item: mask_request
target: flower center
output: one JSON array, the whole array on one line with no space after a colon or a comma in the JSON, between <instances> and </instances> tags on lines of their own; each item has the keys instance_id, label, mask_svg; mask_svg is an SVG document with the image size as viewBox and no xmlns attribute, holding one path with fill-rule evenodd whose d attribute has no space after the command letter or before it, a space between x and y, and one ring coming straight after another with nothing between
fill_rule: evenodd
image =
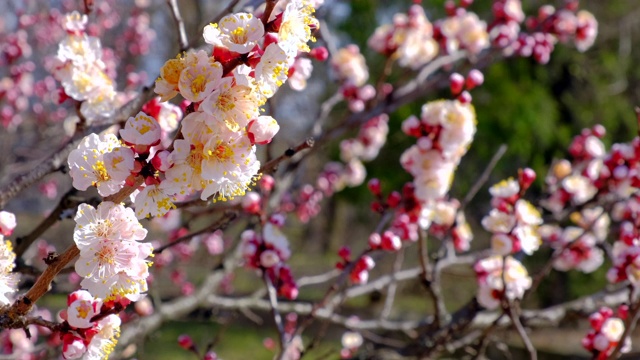
<instances>
[{"instance_id":1,"label":"flower center","mask_svg":"<svg viewBox=\"0 0 640 360\"><path fill-rule=\"evenodd\" d=\"M204 75L200 74L195 78L191 84L190 88L193 94L193 95L197 97L200 93L204 92L206 85L206 79Z\"/></svg>"},{"instance_id":2,"label":"flower center","mask_svg":"<svg viewBox=\"0 0 640 360\"><path fill-rule=\"evenodd\" d=\"M233 98L229 92L225 92L221 94L220 94L217 99L216 106L221 110L225 112L227 112L234 109L235 108L235 104L233 102Z\"/></svg>"},{"instance_id":3,"label":"flower center","mask_svg":"<svg viewBox=\"0 0 640 360\"><path fill-rule=\"evenodd\" d=\"M110 178L109 174L108 174L103 161L100 160L95 163L95 165L92 165L93 172L97 179L97 180L92 183L93 186L96 186L97 183L101 181L108 181Z\"/></svg>"}]
</instances>

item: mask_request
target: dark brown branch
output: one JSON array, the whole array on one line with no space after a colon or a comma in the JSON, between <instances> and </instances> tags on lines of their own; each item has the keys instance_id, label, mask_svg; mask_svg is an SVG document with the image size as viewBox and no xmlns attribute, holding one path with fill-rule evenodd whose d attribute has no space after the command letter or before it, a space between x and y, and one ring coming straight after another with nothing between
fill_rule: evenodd
<instances>
[{"instance_id":1,"label":"dark brown branch","mask_svg":"<svg viewBox=\"0 0 640 360\"><path fill-rule=\"evenodd\" d=\"M74 243L62 254L58 256L54 255L46 261L48 266L28 292L23 297L19 299L11 306L0 311L0 315L5 315L11 319L15 319L28 313L38 299L48 292L55 277L60 272L80 254L80 251ZM137 186L129 186L124 188L119 192L104 199L117 203L121 202L132 193Z\"/></svg>"},{"instance_id":2,"label":"dark brown branch","mask_svg":"<svg viewBox=\"0 0 640 360\"><path fill-rule=\"evenodd\" d=\"M315 142L313 138L307 138L306 140L295 147L287 149L283 154L262 165L262 166L258 172L264 174L273 172L281 162L292 157L296 154L303 150L308 149L313 147Z\"/></svg>"},{"instance_id":3,"label":"dark brown branch","mask_svg":"<svg viewBox=\"0 0 640 360\"><path fill-rule=\"evenodd\" d=\"M80 251L75 244L67 249L64 253L55 258L55 260L50 263L47 268L37 280L35 284L31 288L22 298L20 298L10 307L1 312L11 318L15 318L27 314L31 309L35 302L47 292L49 291L50 285L57 274L79 255Z\"/></svg>"},{"instance_id":4,"label":"dark brown branch","mask_svg":"<svg viewBox=\"0 0 640 360\"><path fill-rule=\"evenodd\" d=\"M266 0L265 5L265 9L261 19L263 24L266 28L272 13L274 9L277 2L277 0Z\"/></svg>"}]
</instances>

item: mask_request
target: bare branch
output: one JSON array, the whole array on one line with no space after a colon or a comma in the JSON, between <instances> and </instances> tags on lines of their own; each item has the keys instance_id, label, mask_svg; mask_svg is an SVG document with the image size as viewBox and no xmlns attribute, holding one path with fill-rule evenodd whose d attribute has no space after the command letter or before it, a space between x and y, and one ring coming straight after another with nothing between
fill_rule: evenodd
<instances>
[{"instance_id":1,"label":"bare branch","mask_svg":"<svg viewBox=\"0 0 640 360\"><path fill-rule=\"evenodd\" d=\"M266 0L265 3L266 4L264 12L261 19L263 24L266 28L266 26L273 11L277 2L277 0Z\"/></svg>"},{"instance_id":2,"label":"bare branch","mask_svg":"<svg viewBox=\"0 0 640 360\"><path fill-rule=\"evenodd\" d=\"M236 212L229 211L224 214L224 216L219 219L203 229L200 230L181 237L165 245L153 250L153 254L158 254L171 247L183 242L188 241L195 237L206 233L213 232L220 229L223 229L232 221L238 216Z\"/></svg>"},{"instance_id":3,"label":"bare branch","mask_svg":"<svg viewBox=\"0 0 640 360\"><path fill-rule=\"evenodd\" d=\"M400 249L396 255L396 259L394 262L392 276L392 281L388 288L384 306L380 316L383 318L388 318L391 313L397 289L398 284L394 276L400 271L404 260L404 249Z\"/></svg>"},{"instance_id":4,"label":"bare branch","mask_svg":"<svg viewBox=\"0 0 640 360\"><path fill-rule=\"evenodd\" d=\"M307 138L306 140L295 147L287 149L283 154L276 158L262 165L258 173L269 173L275 170L279 164L285 160L290 158L299 152L303 150L308 149L313 147L315 142L313 138Z\"/></svg>"},{"instance_id":5,"label":"bare branch","mask_svg":"<svg viewBox=\"0 0 640 360\"><path fill-rule=\"evenodd\" d=\"M537 352L525 330L521 322L517 313L517 304L512 300L507 298L508 304L507 309L505 309L509 316L513 324L525 345L525 347L529 353L530 359L533 360L537 360Z\"/></svg>"},{"instance_id":6,"label":"bare branch","mask_svg":"<svg viewBox=\"0 0 640 360\"><path fill-rule=\"evenodd\" d=\"M16 238L16 245L15 249L16 257L20 258L33 242L39 238L43 234L52 226L60 220L64 211L68 209L74 209L81 203L87 201L86 199L76 196L78 190L72 188L63 195L58 204L40 224L27 235Z\"/></svg>"},{"instance_id":7,"label":"bare branch","mask_svg":"<svg viewBox=\"0 0 640 360\"><path fill-rule=\"evenodd\" d=\"M177 28L178 32L178 37L180 53L186 51L189 47L189 43L188 38L186 33L185 24L182 18L178 4L178 0L167 0L167 4L169 5L171 12L173 18Z\"/></svg>"},{"instance_id":8,"label":"bare branch","mask_svg":"<svg viewBox=\"0 0 640 360\"><path fill-rule=\"evenodd\" d=\"M276 357L280 358L285 351L287 345L287 341L282 318L278 309L277 291L266 273L263 274L263 280L264 280L269 298L269 302L276 327L279 335L280 353L281 354Z\"/></svg>"},{"instance_id":9,"label":"bare branch","mask_svg":"<svg viewBox=\"0 0 640 360\"><path fill-rule=\"evenodd\" d=\"M508 148L506 144L502 144L493 156L481 175L476 181L471 188L464 198L460 207L460 211L464 210L469 203L475 196L488 180L491 173L497 164L504 155Z\"/></svg>"}]
</instances>

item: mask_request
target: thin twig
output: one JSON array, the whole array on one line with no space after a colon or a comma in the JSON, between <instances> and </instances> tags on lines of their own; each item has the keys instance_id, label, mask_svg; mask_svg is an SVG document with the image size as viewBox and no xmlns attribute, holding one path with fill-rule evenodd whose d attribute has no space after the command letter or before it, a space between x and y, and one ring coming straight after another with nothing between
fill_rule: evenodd
<instances>
[{"instance_id":1,"label":"thin twig","mask_svg":"<svg viewBox=\"0 0 640 360\"><path fill-rule=\"evenodd\" d=\"M189 43L188 38L186 33L185 24L182 18L178 4L178 0L167 0L167 4L169 5L171 12L173 18L177 28L178 32L178 37L180 52L186 51L189 47Z\"/></svg>"},{"instance_id":2,"label":"thin twig","mask_svg":"<svg viewBox=\"0 0 640 360\"><path fill-rule=\"evenodd\" d=\"M491 173L499 161L504 155L508 148L506 144L502 144L498 149L489 162L481 175L476 181L471 188L464 198L460 207L461 212L470 202L484 185L488 180Z\"/></svg>"},{"instance_id":3,"label":"thin twig","mask_svg":"<svg viewBox=\"0 0 640 360\"><path fill-rule=\"evenodd\" d=\"M404 259L404 247L397 252L392 271L392 276L393 280L389 286L383 309L381 313L381 318L388 318L391 313L397 290L398 283L395 276L400 270L402 266Z\"/></svg>"},{"instance_id":4,"label":"thin twig","mask_svg":"<svg viewBox=\"0 0 640 360\"><path fill-rule=\"evenodd\" d=\"M16 176L7 184L0 187L0 210L4 208L9 201L25 189L39 181L47 175L63 168L67 162L68 155L72 150L76 149L85 136L91 133L100 133L114 124L126 121L130 117L139 112L143 105L154 97L154 93L151 87L146 87L128 103L117 110L113 116L103 121L96 121L95 125L75 135L67 141L48 158L44 160L37 166L31 170Z\"/></svg>"},{"instance_id":5,"label":"thin twig","mask_svg":"<svg viewBox=\"0 0 640 360\"><path fill-rule=\"evenodd\" d=\"M525 345L528 352L531 360L537 360L537 352L523 326L517 313L517 304L511 299L507 298L508 304L508 308L504 310L506 310L513 324Z\"/></svg>"},{"instance_id":6,"label":"thin twig","mask_svg":"<svg viewBox=\"0 0 640 360\"><path fill-rule=\"evenodd\" d=\"M322 103L320 107L320 113L317 118L313 125L312 133L313 137L317 137L321 135L323 127L330 114L333 109L339 102L343 100L342 92L337 91L336 93Z\"/></svg>"},{"instance_id":7,"label":"thin twig","mask_svg":"<svg viewBox=\"0 0 640 360\"><path fill-rule=\"evenodd\" d=\"M275 170L280 163L285 160L290 158L299 152L306 149L312 148L314 145L314 138L307 138L307 139L295 147L287 149L283 154L262 165L258 173L269 173Z\"/></svg>"},{"instance_id":8,"label":"thin twig","mask_svg":"<svg viewBox=\"0 0 640 360\"><path fill-rule=\"evenodd\" d=\"M484 329L481 333L479 341L477 353L474 359L482 359L486 350L488 343L487 339L491 333L497 328L500 321L505 314L501 313L499 317L497 317L495 321L491 323L491 325Z\"/></svg>"},{"instance_id":9,"label":"thin twig","mask_svg":"<svg viewBox=\"0 0 640 360\"><path fill-rule=\"evenodd\" d=\"M427 244L428 239L424 230L420 229L418 232L419 263L420 262L422 282L426 289L433 303L434 319L434 327L439 328L443 322L446 315L446 307L438 289L436 289L438 283L434 281L437 275L434 273L433 269L429 263L429 258ZM442 268L438 268L440 272Z\"/></svg>"},{"instance_id":10,"label":"thin twig","mask_svg":"<svg viewBox=\"0 0 640 360\"><path fill-rule=\"evenodd\" d=\"M216 231L216 230L223 229L232 221L239 215L235 212L228 211L223 216L215 222L204 228L200 230L181 237L173 241L158 248L153 251L154 254L158 254L171 247L183 242L188 241L197 236L203 234Z\"/></svg>"},{"instance_id":11,"label":"thin twig","mask_svg":"<svg viewBox=\"0 0 640 360\"><path fill-rule=\"evenodd\" d=\"M73 187L62 196L58 204L40 224L28 234L20 237L16 238L16 245L15 249L16 257L20 258L33 242L39 238L43 234L52 226L60 220L64 210L76 208L80 203L88 201L87 199L76 197L77 190Z\"/></svg>"},{"instance_id":12,"label":"thin twig","mask_svg":"<svg viewBox=\"0 0 640 360\"><path fill-rule=\"evenodd\" d=\"M274 321L279 335L280 351L281 354L285 352L287 343L286 335L281 315L278 309L277 292L269 277L265 271L263 277L267 290L269 296L269 300Z\"/></svg>"}]
</instances>

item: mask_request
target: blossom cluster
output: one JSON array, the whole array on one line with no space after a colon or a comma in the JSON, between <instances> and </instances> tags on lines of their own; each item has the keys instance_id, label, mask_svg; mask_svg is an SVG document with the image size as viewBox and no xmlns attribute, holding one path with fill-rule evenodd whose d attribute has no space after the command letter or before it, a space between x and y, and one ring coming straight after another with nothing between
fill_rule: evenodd
<instances>
[{"instance_id":1,"label":"blossom cluster","mask_svg":"<svg viewBox=\"0 0 640 360\"><path fill-rule=\"evenodd\" d=\"M640 288L640 233L638 225L640 221L640 194L636 193L627 200L616 204L615 208L612 213L612 218L619 223L619 228L618 237L613 245L612 254L612 266L607 273L608 280L612 283L617 283L629 279L636 293Z\"/></svg>"},{"instance_id":2,"label":"blossom cluster","mask_svg":"<svg viewBox=\"0 0 640 360\"><path fill-rule=\"evenodd\" d=\"M542 219L538 210L527 200L522 199L522 195L535 179L535 173L530 169L520 170L518 180L511 178L503 181L491 187L492 203L493 207L489 214L482 219L482 226L488 231L492 233L491 244L492 251L499 255L506 255L522 251L529 256L540 247L541 240L537 230L538 226L542 224Z\"/></svg>"},{"instance_id":3,"label":"blossom cluster","mask_svg":"<svg viewBox=\"0 0 640 360\"><path fill-rule=\"evenodd\" d=\"M252 230L245 230L241 235L241 251L247 267L259 270L262 273L270 280L277 290L279 295L289 299L295 299L298 294L298 289L290 269L286 263L291 255L288 241L285 235L282 233L281 228L284 224L284 216L278 214L272 215L268 223L264 225L262 233L257 233Z\"/></svg>"},{"instance_id":4,"label":"blossom cluster","mask_svg":"<svg viewBox=\"0 0 640 360\"><path fill-rule=\"evenodd\" d=\"M479 19L478 15L467 10L463 5L454 9L447 9L448 13L448 17L443 20L436 22L435 31L435 38L439 43L444 52L451 53L460 49L466 50L472 55L476 55L490 46L489 35L487 31L487 25L485 21Z\"/></svg>"},{"instance_id":5,"label":"blossom cluster","mask_svg":"<svg viewBox=\"0 0 640 360\"><path fill-rule=\"evenodd\" d=\"M355 113L363 111L365 108L366 102L374 98L376 94L376 90L372 85L368 84L369 74L365 59L357 45L352 44L338 50L332 57L331 62L331 66L341 86L340 91L344 99L348 102L348 106L351 111Z\"/></svg>"},{"instance_id":6,"label":"blossom cluster","mask_svg":"<svg viewBox=\"0 0 640 360\"><path fill-rule=\"evenodd\" d=\"M141 298L147 287L148 268L151 264L145 259L152 254L152 246L148 243L141 243L148 233L137 220L133 210L122 205L106 201L101 203L95 208L86 204L80 204L75 218L76 226L74 232L74 241L80 252L75 268L77 274L84 278L80 284L82 288L88 290L92 296L107 301L135 301Z\"/></svg>"},{"instance_id":7,"label":"blossom cluster","mask_svg":"<svg viewBox=\"0 0 640 360\"><path fill-rule=\"evenodd\" d=\"M369 276L369 271L375 267L375 262L371 256L364 254L360 256L354 261L351 257L351 252L350 248L345 246L338 250L338 255L341 259L341 261L336 263L336 269L343 270L350 266L351 268L349 275L349 280L354 284L363 284L367 283ZM396 236L387 232L384 236L384 240L377 234L372 234L372 237L377 236L377 244L378 248L390 250L393 246L388 244L389 238ZM395 242L398 244L399 249L400 240L396 238ZM376 249L375 245L370 247L374 250ZM370 238L370 246L372 242ZM380 245L384 241L384 245Z\"/></svg>"},{"instance_id":8,"label":"blossom cluster","mask_svg":"<svg viewBox=\"0 0 640 360\"><path fill-rule=\"evenodd\" d=\"M601 140L605 133L604 127L597 125L590 129L586 129L579 135L574 138L569 148L569 152L573 158L573 162L563 158L555 163L545 180L550 196L542 202L542 205L553 213L558 213L568 206L577 206L582 205L593 199L598 193L599 188L603 191L624 192L626 187L626 181L619 182L623 189L605 189L611 185L617 185L611 181L621 177L619 172L614 177L612 172L618 165L618 157L607 156L605 147ZM607 162L609 166L605 167L605 157L609 158ZM625 170L622 166L619 171Z\"/></svg>"},{"instance_id":9,"label":"blossom cluster","mask_svg":"<svg viewBox=\"0 0 640 360\"><path fill-rule=\"evenodd\" d=\"M557 9L550 5L544 5L539 8L537 15L525 18L520 0L499 0L494 3L493 10L495 20L489 29L492 43L503 50L505 56L516 55L523 57L532 57L539 63L546 64L549 60L557 41L566 42L572 40L579 51L583 52L593 45L598 32L598 24L594 16L586 10L578 10L578 1L566 1L563 7ZM521 26L523 22L526 31L522 31Z\"/></svg>"},{"instance_id":10,"label":"blossom cluster","mask_svg":"<svg viewBox=\"0 0 640 360\"><path fill-rule=\"evenodd\" d=\"M620 341L624 341L620 353L628 353L631 349L631 340L628 336L622 339L625 329L624 321L628 316L628 305L621 305L618 309L616 316L612 309L607 307L603 307L589 317L591 329L582 340L583 347L588 351L593 353L594 359L601 360L607 359L618 345Z\"/></svg>"},{"instance_id":11,"label":"blossom cluster","mask_svg":"<svg viewBox=\"0 0 640 360\"><path fill-rule=\"evenodd\" d=\"M177 120L181 115L180 109L170 104L157 104L157 100L153 100L142 109L155 114L157 118L142 112L128 119L120 133L122 142L113 134L91 134L84 138L77 148L70 153L68 161L74 187L80 190L85 190L91 186L96 187L100 195L105 196L113 195L122 189L125 185L132 186L136 184L136 177L141 177L145 180L140 186L141 191L134 194L133 200L138 218L163 215L173 207L173 199L177 192L161 191L158 186L162 178L160 173L166 169L169 152L162 150L162 142L166 142L168 135L177 125ZM155 156L149 156L152 149Z\"/></svg>"},{"instance_id":12,"label":"blossom cluster","mask_svg":"<svg viewBox=\"0 0 640 360\"><path fill-rule=\"evenodd\" d=\"M400 161L405 170L414 176L415 195L425 205L443 197L449 191L456 167L472 142L476 129L476 121L474 109L470 104L464 104L456 100L442 100L431 102L423 105L420 119L412 115L402 123L402 130L408 135L418 138L417 143L405 151L402 155Z\"/></svg>"},{"instance_id":13,"label":"blossom cluster","mask_svg":"<svg viewBox=\"0 0 640 360\"><path fill-rule=\"evenodd\" d=\"M511 256L504 256L495 255L478 261L474 266L479 287L477 298L479 304L488 309L494 309L501 305L501 301L505 298L511 300L521 299L526 291L532 284L532 280L524 266L517 260Z\"/></svg>"},{"instance_id":14,"label":"blossom cluster","mask_svg":"<svg viewBox=\"0 0 640 360\"><path fill-rule=\"evenodd\" d=\"M63 310L60 315L69 327L59 333L62 341L62 354L65 359L77 359L81 357L88 360L106 359L115 347L120 331L121 319L115 314L102 315L111 308L108 304L104 304L101 299L95 298L88 292L84 290L78 290L69 295L67 301L67 309Z\"/></svg>"},{"instance_id":15,"label":"blossom cluster","mask_svg":"<svg viewBox=\"0 0 640 360\"><path fill-rule=\"evenodd\" d=\"M114 82L105 71L106 66L102 59L102 50L100 40L86 33L87 15L80 15L77 11L65 16L62 26L67 31L67 37L60 42L57 55L51 70L55 78L60 81L64 90L61 101L67 96L82 102L80 109L81 114L89 121L95 120L99 117L107 117L112 115L116 107L116 94Z\"/></svg>"},{"instance_id":16,"label":"blossom cluster","mask_svg":"<svg viewBox=\"0 0 640 360\"><path fill-rule=\"evenodd\" d=\"M636 289L640 284L640 261L638 247L639 234L637 225L640 218L638 187L640 187L640 138L636 137L629 143L616 143L607 151L601 139L605 134L604 127L597 125L592 128L583 130L581 134L575 137L569 147L569 152L572 158L556 161L545 181L550 189L550 195L542 202L545 207L558 216L568 208L579 206L584 209L572 215L572 219L581 229L567 228L567 234L561 236L557 229L544 229L551 242L558 240L565 243L563 253L555 265L566 268L582 267L583 271L590 270L598 265L602 256L601 250L596 247L606 238L609 218L599 207L590 205L597 202L612 203L611 218L618 226L617 237L611 253L613 266L607 273L608 280L613 283L630 280Z\"/></svg>"},{"instance_id":17,"label":"blossom cluster","mask_svg":"<svg viewBox=\"0 0 640 360\"><path fill-rule=\"evenodd\" d=\"M203 201L213 196L218 200L225 200L244 195L249 187L259 175L260 162L256 158L256 145L268 144L279 129L278 123L271 116L260 116L260 108L288 78L292 66L299 51L309 52L307 42L312 40L311 31L317 24L312 15L315 10L303 1L290 1L276 19L264 25L260 18L250 13L238 13L225 16L219 23L206 26L203 33L205 41L213 46L213 56L209 56L205 51L192 51L166 62L156 83L155 90L164 102L179 94L190 103L193 110L181 121L181 139L175 140L173 151L160 161L159 171L164 172L164 179L158 178L155 190L164 201L171 195L186 196L200 190Z\"/></svg>"},{"instance_id":18,"label":"blossom cluster","mask_svg":"<svg viewBox=\"0 0 640 360\"><path fill-rule=\"evenodd\" d=\"M592 272L599 268L604 262L604 252L600 246L606 239L610 228L610 218L603 208L599 206L592 208L586 208L572 214L570 218L576 225L564 227L546 224L541 226L538 231L544 242L550 244L555 251L553 267L557 270L566 271L576 269L586 273Z\"/></svg>"},{"instance_id":19,"label":"blossom cluster","mask_svg":"<svg viewBox=\"0 0 640 360\"><path fill-rule=\"evenodd\" d=\"M434 26L426 17L424 10L421 6L416 4L411 6L407 14L399 13L394 15L392 24L384 24L377 28L372 36L368 39L368 44L370 48L379 53L397 58L400 66L415 69L419 69L437 56L439 51L438 43L434 38Z\"/></svg>"}]
</instances>

